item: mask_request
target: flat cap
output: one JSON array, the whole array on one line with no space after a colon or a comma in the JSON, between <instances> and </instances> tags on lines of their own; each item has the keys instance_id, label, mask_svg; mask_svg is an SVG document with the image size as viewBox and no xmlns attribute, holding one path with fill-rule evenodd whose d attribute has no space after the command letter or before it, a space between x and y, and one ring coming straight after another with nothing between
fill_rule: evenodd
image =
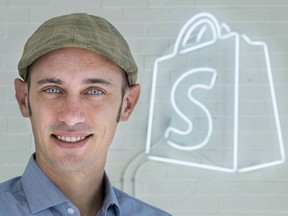
<instances>
[{"instance_id":1,"label":"flat cap","mask_svg":"<svg viewBox=\"0 0 288 216\"><path fill-rule=\"evenodd\" d=\"M136 84L138 69L128 44L121 34L113 25L103 18L83 13L73 13L75 14L66 15L53 18L43 23L26 42L23 53L18 65L19 74L22 79L27 80L28 68L33 62L43 55L53 50L70 47L87 49L107 57L119 66L126 72L130 86Z\"/></svg>"}]
</instances>

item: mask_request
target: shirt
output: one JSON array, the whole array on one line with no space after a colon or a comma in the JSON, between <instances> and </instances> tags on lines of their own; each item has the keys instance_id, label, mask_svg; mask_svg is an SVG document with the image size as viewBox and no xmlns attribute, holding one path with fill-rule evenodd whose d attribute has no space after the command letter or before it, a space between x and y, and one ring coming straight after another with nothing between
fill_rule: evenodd
<instances>
[{"instance_id":1,"label":"shirt","mask_svg":"<svg viewBox=\"0 0 288 216\"><path fill-rule=\"evenodd\" d=\"M25 170L22 176L14 178L0 184L0 216L27 216L31 215L36 216L80 216L79 210L69 200L42 171L35 161L33 155L29 161ZM169 214L161 210L143 202L113 187L112 186L107 176L105 174L104 181L105 189L105 194L102 207L96 215L97 216L164 216L168 216Z\"/></svg>"}]
</instances>

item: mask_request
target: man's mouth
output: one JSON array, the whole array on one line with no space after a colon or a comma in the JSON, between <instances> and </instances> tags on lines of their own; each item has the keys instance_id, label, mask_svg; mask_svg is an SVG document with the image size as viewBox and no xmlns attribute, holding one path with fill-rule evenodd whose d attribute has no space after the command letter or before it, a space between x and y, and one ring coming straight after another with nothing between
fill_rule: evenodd
<instances>
[{"instance_id":1,"label":"man's mouth","mask_svg":"<svg viewBox=\"0 0 288 216\"><path fill-rule=\"evenodd\" d=\"M55 132L55 134L52 134L52 136L54 140L56 145L63 149L77 149L81 148L86 145L89 140L93 135L93 133L88 134L90 133L75 132L71 133L72 132Z\"/></svg>"},{"instance_id":2,"label":"man's mouth","mask_svg":"<svg viewBox=\"0 0 288 216\"><path fill-rule=\"evenodd\" d=\"M60 136L56 136L57 139L64 142L74 143L77 142L84 140L86 138L88 137L83 136L79 137L81 136L77 137L72 137Z\"/></svg>"}]
</instances>

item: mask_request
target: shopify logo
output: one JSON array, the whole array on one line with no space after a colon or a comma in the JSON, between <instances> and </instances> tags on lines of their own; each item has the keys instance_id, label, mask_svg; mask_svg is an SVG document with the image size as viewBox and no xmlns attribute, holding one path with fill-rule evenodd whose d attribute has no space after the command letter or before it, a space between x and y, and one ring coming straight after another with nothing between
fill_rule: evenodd
<instances>
[{"instance_id":1,"label":"shopify logo","mask_svg":"<svg viewBox=\"0 0 288 216\"><path fill-rule=\"evenodd\" d=\"M156 59L154 66L146 148L149 159L158 161L227 172L245 172L277 165L285 162L285 155L274 84L267 45L260 41L252 41L248 36L232 31L226 23L220 24L213 15L206 13L200 13L191 18L182 28L170 53Z\"/></svg>"}]
</instances>

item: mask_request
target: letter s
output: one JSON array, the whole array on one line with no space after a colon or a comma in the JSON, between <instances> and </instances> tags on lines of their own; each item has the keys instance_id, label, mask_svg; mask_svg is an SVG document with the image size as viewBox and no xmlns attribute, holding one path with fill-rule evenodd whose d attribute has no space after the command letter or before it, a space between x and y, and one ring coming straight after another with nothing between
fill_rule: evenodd
<instances>
[{"instance_id":1,"label":"letter s","mask_svg":"<svg viewBox=\"0 0 288 216\"><path fill-rule=\"evenodd\" d=\"M172 88L170 97L173 108L177 115L178 120L180 116L180 121L182 125L182 129L179 129L179 122L176 126L174 121L171 125L166 129L165 133L165 137L169 145L177 149L184 151L195 150L201 148L206 145L209 141L212 133L213 125L212 118L210 113L208 109L200 102L193 97L193 91L197 89L200 90L200 89L209 90L214 86L216 80L217 74L216 70L211 68L195 68L197 69L190 70L181 75L175 82ZM208 126L207 131L205 131L204 138L198 141L191 136L193 133L193 128L194 126L192 122L191 112L198 113L202 118L207 120ZM185 129L183 129L183 120L185 125ZM190 143L187 146L187 141ZM206 79L200 79L204 77Z\"/></svg>"}]
</instances>

